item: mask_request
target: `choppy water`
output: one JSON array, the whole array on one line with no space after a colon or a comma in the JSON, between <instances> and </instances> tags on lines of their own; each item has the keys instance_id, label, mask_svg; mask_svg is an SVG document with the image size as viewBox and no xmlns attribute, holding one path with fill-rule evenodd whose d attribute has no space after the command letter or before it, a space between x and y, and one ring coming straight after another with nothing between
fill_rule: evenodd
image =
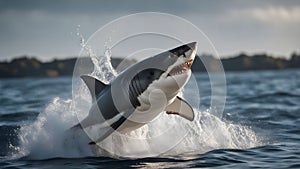
<instances>
[{"instance_id":1,"label":"choppy water","mask_svg":"<svg viewBox=\"0 0 300 169\"><path fill-rule=\"evenodd\" d=\"M164 154L155 154L155 150L165 147L158 142L145 145L144 141L142 145L121 139L114 139L113 144L121 143L117 146L119 155L115 156L99 152L97 157L81 142L72 142L73 145L67 146L62 142L65 129L71 126L77 120L70 108L72 104L72 81L71 77L47 79L24 78L20 79L0 79L0 168L55 168L59 167L86 168L133 168L146 167L161 168L216 167L233 168L258 167L281 168L300 168L300 71L296 70L270 71L226 72L227 88L227 100L224 113L221 119L210 114L210 83L206 74L196 73L197 82L200 86L200 105L195 122L190 123L175 117L162 116L161 119L133 134L134 135L143 136L142 131L155 133L158 127L164 127L162 123L172 124L177 123L189 132L181 142ZM144 151L149 146L151 157L134 156L135 151L139 148ZM188 101L191 96L192 88L186 87L184 95ZM169 142L172 138L166 138Z\"/></svg>"}]
</instances>

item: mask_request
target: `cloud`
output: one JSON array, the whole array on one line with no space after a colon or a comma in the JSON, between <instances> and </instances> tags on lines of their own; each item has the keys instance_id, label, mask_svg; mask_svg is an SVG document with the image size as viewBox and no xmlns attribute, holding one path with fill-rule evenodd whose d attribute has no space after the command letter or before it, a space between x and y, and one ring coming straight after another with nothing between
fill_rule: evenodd
<instances>
[{"instance_id":1,"label":"cloud","mask_svg":"<svg viewBox=\"0 0 300 169\"><path fill-rule=\"evenodd\" d=\"M283 7L269 7L266 9L259 9L259 8L249 11L249 14L253 17L257 19L262 21L273 22L281 21L282 22L300 22L300 6L296 7L292 7L288 9Z\"/></svg>"},{"instance_id":2,"label":"cloud","mask_svg":"<svg viewBox=\"0 0 300 169\"><path fill-rule=\"evenodd\" d=\"M116 0L104 1L106 0L92 0L88 1L76 0L71 2L58 0L24 0L20 1L14 0L0 0L0 59L25 54L34 55L46 58L70 56L77 54L80 47L78 38L75 33L77 25L81 25L80 31L86 38L99 28L109 22L122 16L139 12L163 12L173 14L186 19L190 21L196 25L210 37L216 45L221 55L229 54L237 50L249 51L250 52L259 49L276 53L288 54L299 47L300 3L296 0L285 1L277 0L267 0L263 1L257 0L241 2L237 0L224 1L201 1L191 0L187 1L175 0L166 0L162 1L156 0L151 1L143 0L126 0L121 4Z\"/></svg>"},{"instance_id":3,"label":"cloud","mask_svg":"<svg viewBox=\"0 0 300 169\"><path fill-rule=\"evenodd\" d=\"M248 19L253 19L261 22L268 23L300 23L300 6L289 7L275 6L268 6L270 7L258 8L253 8L241 10L234 10L229 13L233 18L238 18L243 19L247 18Z\"/></svg>"}]
</instances>

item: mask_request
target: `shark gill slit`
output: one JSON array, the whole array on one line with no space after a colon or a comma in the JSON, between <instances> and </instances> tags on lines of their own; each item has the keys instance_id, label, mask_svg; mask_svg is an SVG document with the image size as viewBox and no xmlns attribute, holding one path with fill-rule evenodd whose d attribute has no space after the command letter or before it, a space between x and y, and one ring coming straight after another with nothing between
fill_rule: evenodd
<instances>
[{"instance_id":1,"label":"shark gill slit","mask_svg":"<svg viewBox=\"0 0 300 169\"><path fill-rule=\"evenodd\" d=\"M136 79L136 75L132 80L130 84L130 88L132 95L131 100L130 98L131 102L131 103L134 107L139 106L140 106L140 104L137 98L139 95L138 90L136 88L136 84L135 86L136 82L135 83Z\"/></svg>"},{"instance_id":2,"label":"shark gill slit","mask_svg":"<svg viewBox=\"0 0 300 169\"><path fill-rule=\"evenodd\" d=\"M138 96L137 94L138 97L142 92L141 87L141 86L139 82L140 81L139 74L137 74L135 82L135 84Z\"/></svg>"}]
</instances>

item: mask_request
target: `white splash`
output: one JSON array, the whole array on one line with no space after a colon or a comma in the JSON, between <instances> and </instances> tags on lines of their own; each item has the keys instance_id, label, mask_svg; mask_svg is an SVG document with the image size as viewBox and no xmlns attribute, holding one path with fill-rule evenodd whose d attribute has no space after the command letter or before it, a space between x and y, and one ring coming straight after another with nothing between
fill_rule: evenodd
<instances>
[{"instance_id":1,"label":"white splash","mask_svg":"<svg viewBox=\"0 0 300 169\"><path fill-rule=\"evenodd\" d=\"M63 100L59 98L54 98L52 102L47 106L43 112L41 112L34 123L27 126L21 127L19 135L20 143L20 154L27 156L32 159L42 159L56 157L74 157L91 156L92 152L88 149L82 148L80 142L85 140L75 139L71 139L74 141L68 141L67 138L69 136L66 132L77 120L76 116L72 110L72 100Z\"/></svg>"},{"instance_id":2,"label":"white splash","mask_svg":"<svg viewBox=\"0 0 300 169\"><path fill-rule=\"evenodd\" d=\"M134 158L149 157L154 157L158 156L162 157L194 152L198 154L207 152L216 149L222 149L226 148L235 149L241 149L254 147L260 144L260 142L255 133L247 127L232 124L221 120L207 111L204 112L196 111L195 121L191 122L176 116L172 116L162 113L158 118L147 125L132 132L124 135L114 134L99 144L101 148L93 151L99 156L104 155L102 150L103 148L110 153L106 154L107 155L121 157L130 157Z\"/></svg>"}]
</instances>

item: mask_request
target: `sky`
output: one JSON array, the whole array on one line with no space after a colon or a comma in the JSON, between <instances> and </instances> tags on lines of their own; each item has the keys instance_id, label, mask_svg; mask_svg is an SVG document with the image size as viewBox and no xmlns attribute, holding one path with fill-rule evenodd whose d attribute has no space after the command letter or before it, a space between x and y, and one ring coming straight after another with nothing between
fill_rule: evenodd
<instances>
[{"instance_id":1,"label":"sky","mask_svg":"<svg viewBox=\"0 0 300 169\"><path fill-rule=\"evenodd\" d=\"M253 0L249 1L229 0L225 1L219 0L136 0L69 0L0 0L0 60L7 60L24 55L34 56L42 60L51 60L54 58L64 58L78 55L81 48L79 39L76 35L78 25L80 25L79 31L86 39L102 26L109 22L126 15L142 12L159 12L172 14L183 18L191 22L204 32L212 42L221 57L229 57L244 52L251 54L258 53L265 53L273 55L277 57L289 57L292 52L300 52L300 1L296 0Z\"/></svg>"}]
</instances>

